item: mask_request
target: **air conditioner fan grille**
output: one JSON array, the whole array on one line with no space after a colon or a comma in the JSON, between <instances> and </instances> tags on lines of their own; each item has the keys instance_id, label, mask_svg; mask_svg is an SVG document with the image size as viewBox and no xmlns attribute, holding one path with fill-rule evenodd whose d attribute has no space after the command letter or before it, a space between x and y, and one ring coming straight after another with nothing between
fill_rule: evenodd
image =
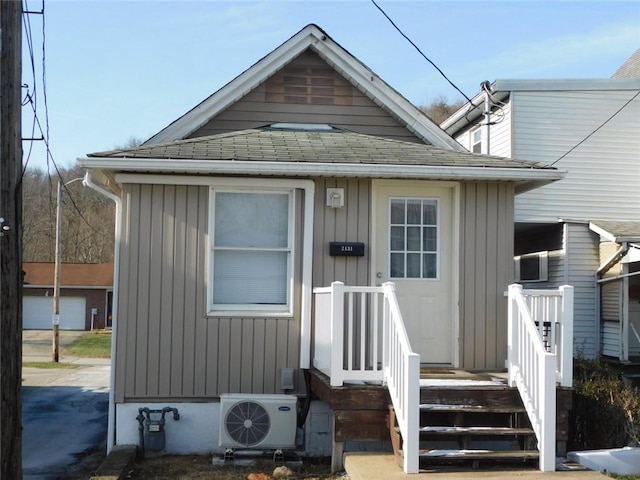
<instances>
[{"instance_id":1,"label":"air conditioner fan grille","mask_svg":"<svg viewBox=\"0 0 640 480\"><path fill-rule=\"evenodd\" d=\"M263 406L256 402L248 401L244 401L236 404L227 412L225 420L225 427L229 436L237 443L246 447L257 445L266 437L270 429L270 420L269 415Z\"/></svg>"}]
</instances>

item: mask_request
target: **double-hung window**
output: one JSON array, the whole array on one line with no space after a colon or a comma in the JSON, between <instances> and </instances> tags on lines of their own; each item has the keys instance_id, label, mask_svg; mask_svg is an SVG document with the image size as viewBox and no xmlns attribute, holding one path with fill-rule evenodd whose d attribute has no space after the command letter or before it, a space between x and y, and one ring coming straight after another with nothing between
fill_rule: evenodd
<instances>
[{"instance_id":1,"label":"double-hung window","mask_svg":"<svg viewBox=\"0 0 640 480\"><path fill-rule=\"evenodd\" d=\"M210 260L208 298L208 314L213 315L229 314L290 315L293 279L292 257L293 253L293 190L230 190L213 187L210 192Z\"/></svg>"}]
</instances>

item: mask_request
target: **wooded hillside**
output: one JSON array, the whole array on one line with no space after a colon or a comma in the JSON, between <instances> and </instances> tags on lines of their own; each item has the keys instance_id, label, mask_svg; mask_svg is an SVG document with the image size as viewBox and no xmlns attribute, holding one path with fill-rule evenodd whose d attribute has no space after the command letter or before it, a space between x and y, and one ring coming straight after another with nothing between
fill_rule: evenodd
<instances>
[{"instance_id":1,"label":"wooded hillside","mask_svg":"<svg viewBox=\"0 0 640 480\"><path fill-rule=\"evenodd\" d=\"M114 223L115 207L113 201L87 187L79 180L63 187L62 202L62 261L72 263L98 263L110 261L113 257L114 247ZM27 168L23 177L23 262L54 262L55 249L56 201L58 176L54 172L51 176L40 169ZM84 171L80 166L67 169L60 169L61 176L65 183L84 176Z\"/></svg>"}]
</instances>

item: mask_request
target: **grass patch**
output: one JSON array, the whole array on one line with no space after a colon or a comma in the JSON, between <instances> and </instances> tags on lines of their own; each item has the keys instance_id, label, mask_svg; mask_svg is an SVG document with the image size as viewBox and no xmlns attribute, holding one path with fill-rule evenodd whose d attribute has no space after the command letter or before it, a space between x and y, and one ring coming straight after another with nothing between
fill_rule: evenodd
<instances>
[{"instance_id":1,"label":"grass patch","mask_svg":"<svg viewBox=\"0 0 640 480\"><path fill-rule=\"evenodd\" d=\"M66 353L73 356L97 358L110 358L111 354L111 332L105 333L100 332L98 333L89 333L81 337L66 349Z\"/></svg>"},{"instance_id":2,"label":"grass patch","mask_svg":"<svg viewBox=\"0 0 640 480\"><path fill-rule=\"evenodd\" d=\"M70 369L77 368L77 365L72 364L68 363L55 362L51 361L28 361L22 363L23 368L25 367L29 368L52 369Z\"/></svg>"}]
</instances>

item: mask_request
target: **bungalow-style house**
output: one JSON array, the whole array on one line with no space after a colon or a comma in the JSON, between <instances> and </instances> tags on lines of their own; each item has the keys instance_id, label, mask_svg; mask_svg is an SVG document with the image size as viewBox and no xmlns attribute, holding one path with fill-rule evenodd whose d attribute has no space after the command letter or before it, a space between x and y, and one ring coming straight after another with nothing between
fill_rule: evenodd
<instances>
[{"instance_id":1,"label":"bungalow-style house","mask_svg":"<svg viewBox=\"0 0 640 480\"><path fill-rule=\"evenodd\" d=\"M111 313L114 266L113 262L95 264L85 264L63 263L60 269L60 330L90 330L111 327ZM23 329L52 329L54 276L54 264L44 262L24 262L23 267Z\"/></svg>"},{"instance_id":2,"label":"bungalow-style house","mask_svg":"<svg viewBox=\"0 0 640 480\"><path fill-rule=\"evenodd\" d=\"M166 452L189 453L218 451L232 445L281 447L295 442L309 453L331 453L338 469L346 441L390 439L385 419L391 398L409 462L404 462L405 471L417 471L418 405L420 366L429 374L469 371L503 371L517 346L509 347L506 291L513 278L513 212L515 196L562 178L560 170L520 160L470 153L316 25L309 25L140 147L92 154L78 161L87 168L86 183L116 201L116 282L114 288L114 344L108 446L139 442L138 409L178 408L181 420L165 422ZM239 397L250 412L266 412L273 423L263 430L234 403ZM270 417L293 409L282 400L282 393L300 398L297 418L280 421ZM510 394L488 378L504 408ZM299 438L285 438L297 419ZM257 439L235 438L234 427ZM328 448L318 446L326 437Z\"/></svg>"},{"instance_id":3,"label":"bungalow-style house","mask_svg":"<svg viewBox=\"0 0 640 480\"><path fill-rule=\"evenodd\" d=\"M623 363L640 362L640 284L638 256L640 225L638 214L640 210L640 92L640 49L609 79L539 80L496 80L493 84L483 83L482 91L440 126L470 150L513 158L525 158L568 171L564 180L517 196L515 202L515 241L516 279L529 288L544 288L567 284L575 286L574 346L576 355L592 358L601 355Z\"/></svg>"}]
</instances>

